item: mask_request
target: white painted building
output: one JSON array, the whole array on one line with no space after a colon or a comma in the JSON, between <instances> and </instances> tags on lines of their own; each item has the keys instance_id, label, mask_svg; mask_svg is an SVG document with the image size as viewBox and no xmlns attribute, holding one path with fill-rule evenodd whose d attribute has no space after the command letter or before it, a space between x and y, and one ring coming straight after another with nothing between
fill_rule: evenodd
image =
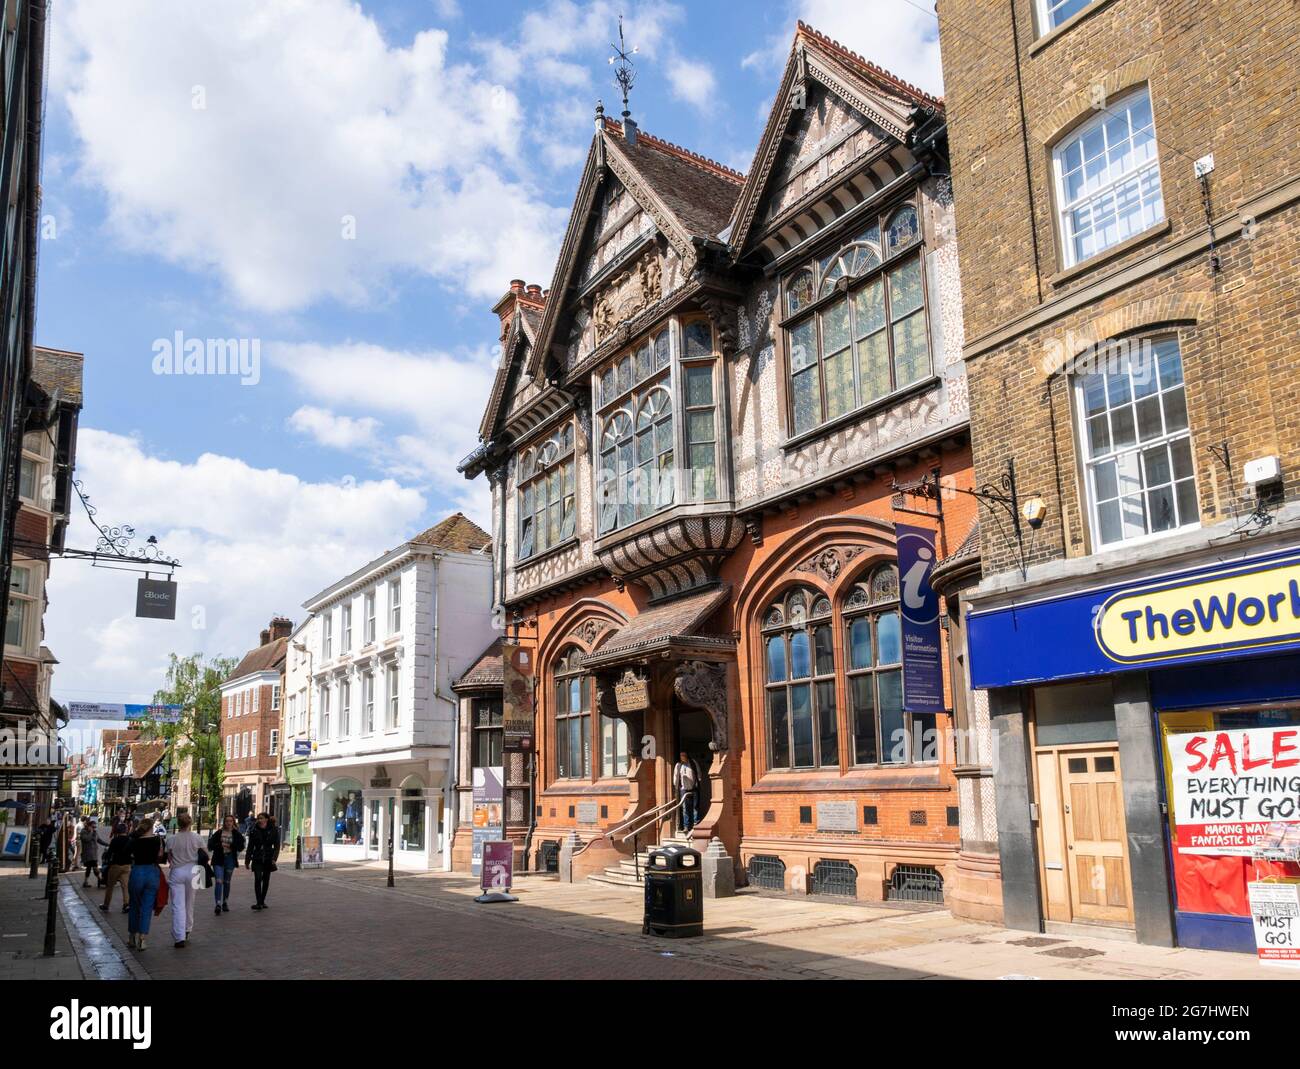
<instances>
[{"instance_id":1,"label":"white painted building","mask_svg":"<svg viewBox=\"0 0 1300 1069\"><path fill-rule=\"evenodd\" d=\"M408 868L449 869L455 810L456 699L450 687L493 638L491 537L458 512L310 598L303 606L312 616L294 640L308 650L306 671L291 658L289 693L302 677L308 683L294 705L311 718L312 832L323 837L326 860L387 858L390 812L394 823L395 864Z\"/></svg>"}]
</instances>

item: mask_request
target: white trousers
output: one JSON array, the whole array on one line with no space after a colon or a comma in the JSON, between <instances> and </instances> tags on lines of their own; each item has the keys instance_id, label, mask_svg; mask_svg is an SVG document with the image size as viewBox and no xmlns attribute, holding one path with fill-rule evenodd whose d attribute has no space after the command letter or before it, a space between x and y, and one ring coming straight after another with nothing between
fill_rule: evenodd
<instances>
[{"instance_id":1,"label":"white trousers","mask_svg":"<svg viewBox=\"0 0 1300 1069\"><path fill-rule=\"evenodd\" d=\"M168 878L169 901L172 915L172 930L173 940L177 942L187 939L194 922L194 895L193 878L195 866L191 863L170 868Z\"/></svg>"}]
</instances>

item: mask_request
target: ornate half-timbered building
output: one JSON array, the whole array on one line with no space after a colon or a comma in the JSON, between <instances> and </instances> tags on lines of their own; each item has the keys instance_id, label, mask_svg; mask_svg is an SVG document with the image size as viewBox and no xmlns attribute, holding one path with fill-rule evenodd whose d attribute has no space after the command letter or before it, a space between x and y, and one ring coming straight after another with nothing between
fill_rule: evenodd
<instances>
[{"instance_id":1,"label":"ornate half-timbered building","mask_svg":"<svg viewBox=\"0 0 1300 1069\"><path fill-rule=\"evenodd\" d=\"M498 600L510 642L530 650L536 690L534 766L507 754L507 827L533 868L562 860L571 878L621 881L632 851L676 833L671 768L685 751L704 778L696 846L719 840L742 883L860 898L940 898L972 915L998 917L997 852L988 784L987 718L969 697L959 613L944 630L945 712L909 713L903 692L896 521L936 530L935 586L947 594L979 578L975 502L965 495L900 493L898 487L970 488L971 470L961 308L942 103L801 24L748 176L597 113L596 127L550 289L515 281L497 306L504 355L465 474L492 480ZM955 727L971 740L957 752Z\"/></svg>"}]
</instances>

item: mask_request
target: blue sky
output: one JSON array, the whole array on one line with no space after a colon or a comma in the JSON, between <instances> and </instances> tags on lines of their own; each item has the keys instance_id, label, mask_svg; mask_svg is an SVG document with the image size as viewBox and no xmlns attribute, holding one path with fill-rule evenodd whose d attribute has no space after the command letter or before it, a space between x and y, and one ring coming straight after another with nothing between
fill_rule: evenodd
<instances>
[{"instance_id":1,"label":"blue sky","mask_svg":"<svg viewBox=\"0 0 1300 1069\"><path fill-rule=\"evenodd\" d=\"M37 342L87 354L78 472L104 523L132 523L183 561L177 622L135 620L132 577L68 561L54 564L45 639L60 660L53 691L60 700L134 701L151 696L169 652L244 653L274 612L301 619L304 598L457 508L486 523L486 491L455 476L455 461L472 449L495 354L493 303L514 276L546 286L590 137L596 98L614 115L621 109L607 62L620 10L639 55L631 109L644 130L746 171L799 17L922 88L940 92L935 15L925 0L792 0L771 4L570 2L477 5L447 0L120 0L64 0L53 7ZM155 343L181 331L187 339L242 338L261 347L260 380L154 374ZM95 532L78 521L68 544L90 546Z\"/></svg>"}]
</instances>

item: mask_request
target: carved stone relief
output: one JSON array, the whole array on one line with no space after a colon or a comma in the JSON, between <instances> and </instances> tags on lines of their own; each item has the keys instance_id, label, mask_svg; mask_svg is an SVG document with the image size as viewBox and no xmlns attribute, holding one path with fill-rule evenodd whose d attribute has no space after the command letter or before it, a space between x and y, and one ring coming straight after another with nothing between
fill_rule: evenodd
<instances>
[{"instance_id":1,"label":"carved stone relief","mask_svg":"<svg viewBox=\"0 0 1300 1069\"><path fill-rule=\"evenodd\" d=\"M712 749L724 752L728 747L728 710L726 686L726 669L724 665L695 660L681 662L677 667L674 682L674 691L677 697L686 704L704 710L710 717L713 736Z\"/></svg>"}]
</instances>

